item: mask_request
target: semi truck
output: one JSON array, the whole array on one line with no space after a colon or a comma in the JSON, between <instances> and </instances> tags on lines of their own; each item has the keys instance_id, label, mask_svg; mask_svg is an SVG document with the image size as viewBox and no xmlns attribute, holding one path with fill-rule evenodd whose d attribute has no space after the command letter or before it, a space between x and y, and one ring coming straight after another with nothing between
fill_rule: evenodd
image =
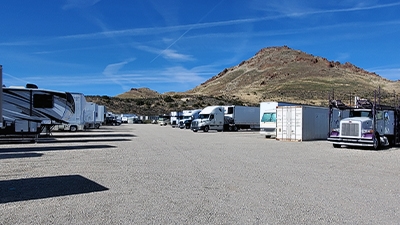
<instances>
[{"instance_id":1,"label":"semi truck","mask_svg":"<svg viewBox=\"0 0 400 225\"><path fill-rule=\"evenodd\" d=\"M185 129L190 129L191 125L191 123L193 120L198 118L200 113L203 110L199 109L195 109L197 110L183 110L182 113L182 118L179 122L179 128L182 129L187 128Z\"/></svg>"},{"instance_id":2,"label":"semi truck","mask_svg":"<svg viewBox=\"0 0 400 225\"><path fill-rule=\"evenodd\" d=\"M261 108L257 107L239 106L233 105L231 106L209 106L203 109L199 114L199 118L192 121L191 128L194 132L201 130L208 132L209 130L226 131L237 131L240 129L259 129L259 112Z\"/></svg>"},{"instance_id":3,"label":"semi truck","mask_svg":"<svg viewBox=\"0 0 400 225\"><path fill-rule=\"evenodd\" d=\"M334 148L338 148L344 146L350 146L369 147L378 150L385 146L392 146L400 144L400 107L377 104L375 96L375 101L372 101L365 99L356 98L354 107L346 105L340 100L330 100L329 105L330 111L329 116L330 126L327 140L332 143ZM339 123L339 128L331 124L332 118L335 117L335 110L342 114L348 112L348 118L342 118Z\"/></svg>"},{"instance_id":4,"label":"semi truck","mask_svg":"<svg viewBox=\"0 0 400 225\"><path fill-rule=\"evenodd\" d=\"M277 129L276 140L289 141L295 141L302 142L300 141L322 140L326 140L327 136L326 131L328 129L329 107L321 107L305 105L298 105L296 106L277 106L276 111Z\"/></svg>"},{"instance_id":5,"label":"semi truck","mask_svg":"<svg viewBox=\"0 0 400 225\"><path fill-rule=\"evenodd\" d=\"M286 106L297 105L293 103L281 102L261 102L260 105L260 135L265 136L265 138L276 138L276 125L277 127L276 120L276 108L279 106Z\"/></svg>"}]
</instances>

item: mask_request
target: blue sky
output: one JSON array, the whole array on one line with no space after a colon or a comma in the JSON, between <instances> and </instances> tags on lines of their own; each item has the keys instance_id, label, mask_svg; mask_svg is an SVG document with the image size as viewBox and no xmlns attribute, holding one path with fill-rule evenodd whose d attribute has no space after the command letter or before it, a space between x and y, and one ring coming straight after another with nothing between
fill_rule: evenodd
<instances>
[{"instance_id":1,"label":"blue sky","mask_svg":"<svg viewBox=\"0 0 400 225\"><path fill-rule=\"evenodd\" d=\"M316 0L303 1L285 0L248 0L244 1L214 0L171 0L167 1L159 0L133 1L127 0L57 0L37 1L14 0L1 2L0 63L3 67L3 83L7 86L23 86L27 83L35 83L41 88L63 91L78 92L88 95L102 95L115 96L134 88L147 87L161 93L172 91L180 92L189 90L222 71L252 57L261 49L266 47L286 45L294 49L342 63L349 62L357 66L391 80L400 80L400 1L390 1L368 0L363 1L349 0L324 1Z\"/></svg>"}]
</instances>

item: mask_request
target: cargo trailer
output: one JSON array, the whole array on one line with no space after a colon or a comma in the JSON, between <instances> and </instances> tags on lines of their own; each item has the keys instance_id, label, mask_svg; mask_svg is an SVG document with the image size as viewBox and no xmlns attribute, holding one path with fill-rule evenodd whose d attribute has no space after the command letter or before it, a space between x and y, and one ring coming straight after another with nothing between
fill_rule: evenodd
<instances>
[{"instance_id":1,"label":"cargo trailer","mask_svg":"<svg viewBox=\"0 0 400 225\"><path fill-rule=\"evenodd\" d=\"M327 130L329 130L329 108L312 106L302 105L296 106L279 106L276 108L277 114L277 133L276 140L291 141L299 141L322 140L326 140L327 136Z\"/></svg>"}]
</instances>

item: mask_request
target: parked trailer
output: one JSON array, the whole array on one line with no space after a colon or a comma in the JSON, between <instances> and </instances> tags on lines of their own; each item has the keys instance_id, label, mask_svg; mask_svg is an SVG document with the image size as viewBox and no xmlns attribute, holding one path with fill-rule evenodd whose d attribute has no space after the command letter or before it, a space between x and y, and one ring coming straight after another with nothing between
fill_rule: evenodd
<instances>
[{"instance_id":1,"label":"parked trailer","mask_svg":"<svg viewBox=\"0 0 400 225\"><path fill-rule=\"evenodd\" d=\"M225 106L225 118L226 122L225 123L224 130L232 131L236 131L242 129L259 129L260 127L259 117L260 111L260 107L240 106L232 105L234 106Z\"/></svg>"},{"instance_id":2,"label":"parked trailer","mask_svg":"<svg viewBox=\"0 0 400 225\"><path fill-rule=\"evenodd\" d=\"M312 106L302 105L296 106L279 106L276 108L277 114L277 129L276 140L291 141L299 141L322 140L326 140L327 136L327 132L329 125L329 108Z\"/></svg>"},{"instance_id":3,"label":"parked trailer","mask_svg":"<svg viewBox=\"0 0 400 225\"><path fill-rule=\"evenodd\" d=\"M207 133L209 130L226 131L236 131L240 129L259 129L259 107L235 106L209 106L200 111L199 118L192 121L191 129L195 132L202 130Z\"/></svg>"},{"instance_id":4,"label":"parked trailer","mask_svg":"<svg viewBox=\"0 0 400 225\"><path fill-rule=\"evenodd\" d=\"M174 111L170 113L170 120L172 128L179 127L179 122L183 117L183 112L179 111Z\"/></svg>"},{"instance_id":5,"label":"parked trailer","mask_svg":"<svg viewBox=\"0 0 400 225\"><path fill-rule=\"evenodd\" d=\"M276 110L277 106L291 106L298 105L298 104L283 102L261 102L260 105L260 134L266 138L276 138Z\"/></svg>"},{"instance_id":6,"label":"parked trailer","mask_svg":"<svg viewBox=\"0 0 400 225\"><path fill-rule=\"evenodd\" d=\"M85 123L85 128L87 129L91 129L98 128L96 122L98 107L98 106L96 103L92 102L87 102L85 108L85 113L84 117Z\"/></svg>"},{"instance_id":7,"label":"parked trailer","mask_svg":"<svg viewBox=\"0 0 400 225\"><path fill-rule=\"evenodd\" d=\"M70 132L83 131L85 128L85 122L84 118L86 103L87 103L84 94L80 93L71 93L74 99L75 105L75 112L67 122L68 123L62 123L64 124L54 126L53 130L57 131L72 131Z\"/></svg>"},{"instance_id":8,"label":"parked trailer","mask_svg":"<svg viewBox=\"0 0 400 225\"><path fill-rule=\"evenodd\" d=\"M2 141L7 140L22 140L29 136L29 137L34 142L42 132L46 132L46 136L50 133L51 127L68 121L75 111L74 100L71 93L40 89L35 85L31 84L27 84L26 87L2 87L3 100L2 103L2 109L3 129L0 129L0 134L2 137Z\"/></svg>"}]
</instances>

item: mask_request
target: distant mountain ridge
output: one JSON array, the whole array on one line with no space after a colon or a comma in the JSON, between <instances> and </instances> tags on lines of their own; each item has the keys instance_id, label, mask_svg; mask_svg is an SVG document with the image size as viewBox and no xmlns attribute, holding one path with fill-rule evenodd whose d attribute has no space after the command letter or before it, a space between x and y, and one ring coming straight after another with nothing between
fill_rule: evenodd
<instances>
[{"instance_id":1,"label":"distant mountain ridge","mask_svg":"<svg viewBox=\"0 0 400 225\"><path fill-rule=\"evenodd\" d=\"M233 104L256 105L265 101L281 101L321 106L327 106L329 96L335 95L335 99L340 99L347 104L356 96L373 100L376 96L381 98L381 103L393 105L399 105L400 86L400 81L391 81L382 77L375 73L367 71L348 62L342 64L319 56L314 56L301 51L292 49L286 46L279 47L268 47L262 49L249 59L243 61L235 66L225 69L205 82L186 92L159 93L148 88L133 88L129 91L113 98L96 96L89 98L94 102L105 105L114 112L133 113L144 115L154 115L189 109L203 108L209 105Z\"/></svg>"}]
</instances>

